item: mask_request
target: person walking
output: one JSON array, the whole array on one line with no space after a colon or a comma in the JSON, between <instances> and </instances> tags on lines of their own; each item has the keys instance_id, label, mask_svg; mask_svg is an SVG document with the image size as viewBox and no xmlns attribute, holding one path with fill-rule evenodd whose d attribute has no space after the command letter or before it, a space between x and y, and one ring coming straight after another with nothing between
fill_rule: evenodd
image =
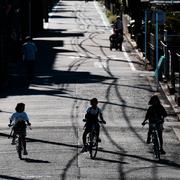
<instances>
[{"instance_id":1,"label":"person walking","mask_svg":"<svg viewBox=\"0 0 180 180\"><path fill-rule=\"evenodd\" d=\"M123 24L122 20L120 16L117 16L116 20L114 24L114 28L113 29L116 34L120 34L119 33L123 36Z\"/></svg>"},{"instance_id":2,"label":"person walking","mask_svg":"<svg viewBox=\"0 0 180 180\"><path fill-rule=\"evenodd\" d=\"M23 59L25 67L26 75L26 80L28 86L32 81L34 74L35 61L36 61L37 48L36 44L35 44L30 36L28 36L25 38L25 42L22 46L22 49Z\"/></svg>"}]
</instances>

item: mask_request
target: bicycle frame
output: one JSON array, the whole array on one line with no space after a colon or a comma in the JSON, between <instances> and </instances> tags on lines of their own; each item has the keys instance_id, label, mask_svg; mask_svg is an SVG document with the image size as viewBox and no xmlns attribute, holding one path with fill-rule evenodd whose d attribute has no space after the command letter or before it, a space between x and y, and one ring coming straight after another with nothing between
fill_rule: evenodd
<instances>
[{"instance_id":1,"label":"bicycle frame","mask_svg":"<svg viewBox=\"0 0 180 180\"><path fill-rule=\"evenodd\" d=\"M160 161L160 144L158 130L157 124L150 124L150 127L152 130L152 134L151 134L153 146L153 150L155 157L159 159ZM148 123L147 122L143 125L148 124L150 123Z\"/></svg>"},{"instance_id":2,"label":"bicycle frame","mask_svg":"<svg viewBox=\"0 0 180 180\"><path fill-rule=\"evenodd\" d=\"M152 130L152 136L151 134L152 137L153 149L156 159L157 157L160 161L160 144L158 132L158 128L156 124L152 124L152 128L151 126Z\"/></svg>"},{"instance_id":3,"label":"bicycle frame","mask_svg":"<svg viewBox=\"0 0 180 180\"><path fill-rule=\"evenodd\" d=\"M15 130L15 134L13 136L16 136L13 138L15 138L16 152L17 150L18 156L21 160L22 159L22 155L23 145L23 138L25 142L25 136L26 136L24 131L18 131L16 132ZM8 138L12 137L13 132L14 130L14 128L12 128L10 134ZM28 126L30 130L32 130L30 126ZM10 127L13 125L9 126Z\"/></svg>"},{"instance_id":4,"label":"bicycle frame","mask_svg":"<svg viewBox=\"0 0 180 180\"><path fill-rule=\"evenodd\" d=\"M90 155L91 159L94 159L96 156L98 148L98 138L95 125L93 125L92 128L91 132L89 132L87 136L88 142L87 140L88 144L88 148Z\"/></svg>"}]
</instances>

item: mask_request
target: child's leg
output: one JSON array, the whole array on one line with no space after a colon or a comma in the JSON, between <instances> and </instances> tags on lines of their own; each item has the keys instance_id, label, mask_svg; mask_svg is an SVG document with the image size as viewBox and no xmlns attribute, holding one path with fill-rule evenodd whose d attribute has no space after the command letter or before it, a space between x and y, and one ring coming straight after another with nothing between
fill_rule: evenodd
<instances>
[{"instance_id":1,"label":"child's leg","mask_svg":"<svg viewBox=\"0 0 180 180\"><path fill-rule=\"evenodd\" d=\"M147 143L150 143L151 139L152 129L149 127L147 138Z\"/></svg>"},{"instance_id":2,"label":"child's leg","mask_svg":"<svg viewBox=\"0 0 180 180\"><path fill-rule=\"evenodd\" d=\"M163 143L162 130L158 130L158 134L160 143L160 149L163 149Z\"/></svg>"},{"instance_id":3,"label":"child's leg","mask_svg":"<svg viewBox=\"0 0 180 180\"><path fill-rule=\"evenodd\" d=\"M26 140L24 135L22 138L24 153L25 152L27 152L26 147Z\"/></svg>"},{"instance_id":4,"label":"child's leg","mask_svg":"<svg viewBox=\"0 0 180 180\"><path fill-rule=\"evenodd\" d=\"M86 145L86 137L88 133L89 132L87 128L84 130L84 132L82 138L84 146Z\"/></svg>"},{"instance_id":5,"label":"child's leg","mask_svg":"<svg viewBox=\"0 0 180 180\"><path fill-rule=\"evenodd\" d=\"M100 131L100 126L98 122L96 125L97 136L99 137Z\"/></svg>"},{"instance_id":6,"label":"child's leg","mask_svg":"<svg viewBox=\"0 0 180 180\"><path fill-rule=\"evenodd\" d=\"M12 140L12 144L15 144L16 134L17 133L13 130Z\"/></svg>"}]
</instances>

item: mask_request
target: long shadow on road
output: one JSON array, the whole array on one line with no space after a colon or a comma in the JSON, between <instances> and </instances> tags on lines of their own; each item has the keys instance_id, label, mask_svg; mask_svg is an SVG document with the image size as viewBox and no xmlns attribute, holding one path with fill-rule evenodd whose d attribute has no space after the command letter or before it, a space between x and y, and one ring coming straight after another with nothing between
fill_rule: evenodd
<instances>
[{"instance_id":1,"label":"long shadow on road","mask_svg":"<svg viewBox=\"0 0 180 180\"><path fill-rule=\"evenodd\" d=\"M134 154L129 154L125 152L114 151L110 150L102 149L97 150L102 153L103 153L120 156L121 157L126 157L152 163L170 167L178 169L180 169L180 164L176 163L176 162L165 159L163 159L159 161ZM77 149L82 148L82 147L77 144L72 144L62 143L51 141L42 140L42 139L27 138L27 141L33 143L33 142L37 142L44 143L52 145L63 146L69 147ZM67 164L61 176L62 179L66 179L66 172L71 165L78 157L81 153L76 153L70 160ZM98 158L98 154L94 161L103 161L109 163L127 164L127 162L115 159L115 160L112 159ZM23 159L25 162L32 163L51 163L48 161L33 159L25 158ZM8 137L9 135L4 133L0 133L0 136ZM9 177L10 180L12 178L10 177ZM148 168L152 168L154 167L150 167ZM0 176L1 178L1 174ZM7 178L8 179L8 175ZM3 175L2 176L3 178Z\"/></svg>"},{"instance_id":2,"label":"long shadow on road","mask_svg":"<svg viewBox=\"0 0 180 180\"><path fill-rule=\"evenodd\" d=\"M56 60L56 54L66 53L73 56L76 51L69 49L64 48L64 42L58 38L65 37L75 37L84 36L84 34L79 32L75 33L64 33L65 29L54 30L50 29L45 31L39 36L35 39L38 49L38 54L35 72L35 77L33 80L33 85L46 85L50 86L54 84L58 85L66 83L66 84L73 83L95 83L104 81L111 77L90 74L89 72L78 72L69 70L65 71L58 70L54 70L53 66ZM9 83L8 88L1 94L1 98L9 96L20 95L34 94L39 95L44 93L39 90L35 91L36 90L29 90L26 83L23 66L22 63L18 63L13 66L13 68L9 70ZM59 62L62 59L58 59ZM61 91L58 92L61 93Z\"/></svg>"},{"instance_id":3,"label":"long shadow on road","mask_svg":"<svg viewBox=\"0 0 180 180\"><path fill-rule=\"evenodd\" d=\"M24 179L12 176L4 175L0 175L0 178L10 180L24 180Z\"/></svg>"},{"instance_id":4,"label":"long shadow on road","mask_svg":"<svg viewBox=\"0 0 180 180\"><path fill-rule=\"evenodd\" d=\"M22 158L22 160L26 161L24 162L33 163L51 163L49 161L41 160L29 158Z\"/></svg>"},{"instance_id":5,"label":"long shadow on road","mask_svg":"<svg viewBox=\"0 0 180 180\"><path fill-rule=\"evenodd\" d=\"M125 152L114 151L110 150L100 149L99 147L98 151L102 153L111 154L120 156L127 157L135 159L138 159L143 161L150 162L157 164L168 165L166 166L178 168L180 169L180 164L177 163L173 161L171 161L167 159L162 159L159 161L141 156L134 154L129 154ZM31 138L27 138L27 142L31 143L36 142L44 143L47 144L60 146L71 147L77 149L82 148L82 146L77 144L69 144L61 142L50 141L39 139ZM94 160L100 160L109 162L114 161L114 163L120 163L127 164L126 162L122 161L115 161L111 159L110 160L101 158L96 157L98 158ZM9 135L5 133L0 133L0 136L7 137L9 137ZM47 161L43 162L41 163L47 163L45 162ZM30 162L31 160L31 159L29 159ZM28 159L26 160L28 161ZM33 158L32 160L33 161Z\"/></svg>"}]
</instances>

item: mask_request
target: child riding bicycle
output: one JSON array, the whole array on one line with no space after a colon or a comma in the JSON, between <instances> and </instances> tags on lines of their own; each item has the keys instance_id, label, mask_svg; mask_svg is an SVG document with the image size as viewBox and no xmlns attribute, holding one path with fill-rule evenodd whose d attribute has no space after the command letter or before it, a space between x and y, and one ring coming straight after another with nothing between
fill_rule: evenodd
<instances>
[{"instance_id":1,"label":"child riding bicycle","mask_svg":"<svg viewBox=\"0 0 180 180\"><path fill-rule=\"evenodd\" d=\"M100 118L102 122L102 123L106 124L106 121L104 121L102 113L100 108L97 106L98 102L97 98L94 98L90 100L90 105L91 105L87 110L85 116L85 121L86 123L84 127L84 132L82 137L84 148L83 146L82 152L83 152L87 150L86 139L87 134L90 132L93 126L94 124L95 126L96 130L98 138L99 138L99 142L100 140L99 135L100 131L100 127L98 117L100 117Z\"/></svg>"},{"instance_id":2,"label":"child riding bicycle","mask_svg":"<svg viewBox=\"0 0 180 180\"><path fill-rule=\"evenodd\" d=\"M164 119L167 115L167 113L163 106L161 104L159 99L157 95L154 95L150 98L149 105L151 105L148 109L146 114L145 119L142 123L142 125L145 125L147 120L149 121L149 129L147 139L147 143L148 145L151 141L151 137L153 124L155 124L157 128L158 132L159 139L160 143L160 148L161 154L166 154L166 153L163 148L163 137L162 135L163 131L163 127Z\"/></svg>"},{"instance_id":3,"label":"child riding bicycle","mask_svg":"<svg viewBox=\"0 0 180 180\"><path fill-rule=\"evenodd\" d=\"M28 116L26 112L24 112L25 108L25 104L23 103L18 103L15 108L16 112L12 114L12 116L10 118L10 122L8 126L10 127L13 126L12 131L13 129L13 133L12 137L13 135L12 143L11 143L12 145L15 144L16 135L21 133L23 136L23 143L24 155L27 155L28 154L26 148L26 139L25 141L26 133L26 124L30 126L32 124L29 121L29 120Z\"/></svg>"}]
</instances>

